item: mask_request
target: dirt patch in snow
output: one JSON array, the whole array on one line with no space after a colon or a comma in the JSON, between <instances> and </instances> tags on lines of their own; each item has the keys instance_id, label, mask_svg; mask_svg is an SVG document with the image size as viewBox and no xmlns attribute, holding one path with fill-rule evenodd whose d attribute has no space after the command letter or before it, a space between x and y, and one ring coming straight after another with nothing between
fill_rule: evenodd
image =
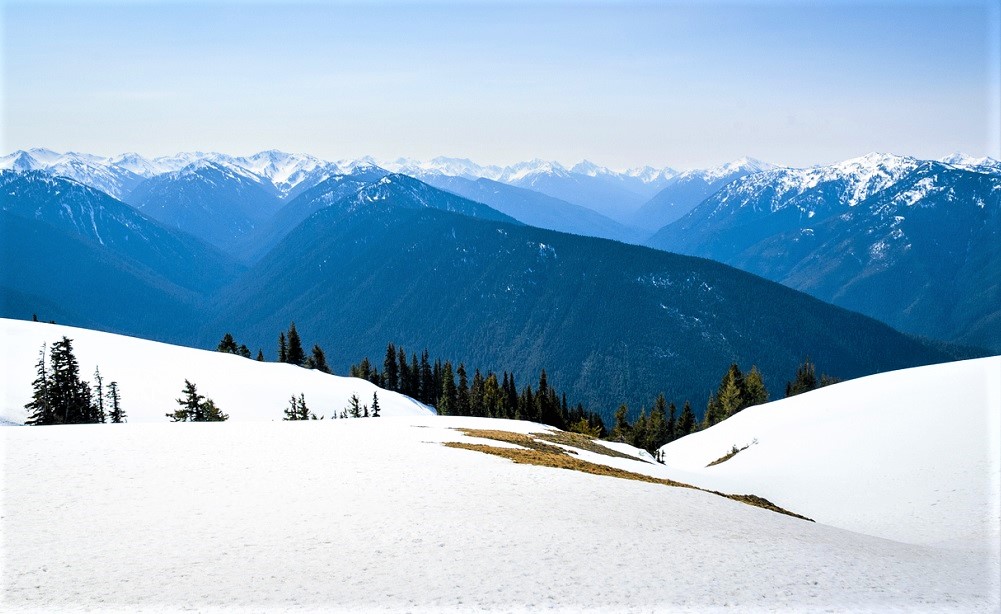
<instances>
[{"instance_id":1,"label":"dirt patch in snow","mask_svg":"<svg viewBox=\"0 0 1001 614\"><path fill-rule=\"evenodd\" d=\"M683 488L699 490L772 511L812 522L812 520L784 509L757 495L733 495L705 489L667 479L654 477L579 459L573 452L540 440L543 437L571 447L579 447L566 441L577 441L574 437L561 437L569 433L555 432L544 434L525 434L506 431L477 429L457 429L469 437L493 440L520 446L516 448L501 447L469 442L444 442L446 447L470 450L507 458L516 463L567 469L595 475L600 475ZM611 456L620 456L633 460L638 459L607 449ZM598 446L592 440L589 445Z\"/></svg>"}]
</instances>

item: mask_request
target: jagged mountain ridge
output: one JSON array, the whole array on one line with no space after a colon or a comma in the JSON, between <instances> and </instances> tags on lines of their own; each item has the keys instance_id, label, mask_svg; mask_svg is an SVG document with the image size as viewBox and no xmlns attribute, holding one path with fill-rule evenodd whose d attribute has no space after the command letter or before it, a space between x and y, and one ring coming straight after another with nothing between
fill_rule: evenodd
<instances>
[{"instance_id":1,"label":"jagged mountain ridge","mask_svg":"<svg viewBox=\"0 0 1001 614\"><path fill-rule=\"evenodd\" d=\"M724 187L681 219L663 228L648 243L653 247L716 259L812 294L817 297L870 315L911 333L999 350L1001 339L996 331L1001 301L1001 220L1001 175L975 171L951 164L883 154L871 154L830 166L807 169L778 169L744 177Z\"/></svg>"}]
</instances>

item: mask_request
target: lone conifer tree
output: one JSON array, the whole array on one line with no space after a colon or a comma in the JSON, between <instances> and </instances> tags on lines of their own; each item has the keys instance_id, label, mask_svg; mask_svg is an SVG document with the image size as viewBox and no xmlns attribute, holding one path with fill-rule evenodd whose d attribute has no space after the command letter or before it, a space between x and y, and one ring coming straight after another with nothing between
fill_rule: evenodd
<instances>
[{"instance_id":1,"label":"lone conifer tree","mask_svg":"<svg viewBox=\"0 0 1001 614\"><path fill-rule=\"evenodd\" d=\"M117 382L112 380L108 386L107 399L110 407L109 418L112 423L122 423L127 421L126 412L121 408L120 401L120 395Z\"/></svg>"},{"instance_id":2,"label":"lone conifer tree","mask_svg":"<svg viewBox=\"0 0 1001 614\"><path fill-rule=\"evenodd\" d=\"M205 398L203 395L198 394L196 385L188 380L185 380L185 386L182 393L183 397L176 399L180 408L171 413L165 415L174 422L203 421L203 408L202 404Z\"/></svg>"},{"instance_id":3,"label":"lone conifer tree","mask_svg":"<svg viewBox=\"0 0 1001 614\"><path fill-rule=\"evenodd\" d=\"M377 392L373 392L372 413L372 417L380 417L380 413L381 409L379 404Z\"/></svg>"},{"instance_id":4,"label":"lone conifer tree","mask_svg":"<svg viewBox=\"0 0 1001 614\"><path fill-rule=\"evenodd\" d=\"M94 405L96 422L102 423L106 422L106 416L104 402L104 393L103 378L100 373L99 367L96 367L94 376L95 380L94 389L94 397L95 401Z\"/></svg>"},{"instance_id":5,"label":"lone conifer tree","mask_svg":"<svg viewBox=\"0 0 1001 614\"><path fill-rule=\"evenodd\" d=\"M305 359L305 355L298 332L293 321L290 325L287 338L288 342L287 353L287 358L286 362L299 366L303 366Z\"/></svg>"},{"instance_id":6,"label":"lone conifer tree","mask_svg":"<svg viewBox=\"0 0 1001 614\"><path fill-rule=\"evenodd\" d=\"M49 425L56 424L56 418L52 404L50 388L51 383L46 361L46 344L43 344L39 354L39 359L36 365L36 378L33 382L33 398L25 407L30 413L26 425Z\"/></svg>"}]
</instances>

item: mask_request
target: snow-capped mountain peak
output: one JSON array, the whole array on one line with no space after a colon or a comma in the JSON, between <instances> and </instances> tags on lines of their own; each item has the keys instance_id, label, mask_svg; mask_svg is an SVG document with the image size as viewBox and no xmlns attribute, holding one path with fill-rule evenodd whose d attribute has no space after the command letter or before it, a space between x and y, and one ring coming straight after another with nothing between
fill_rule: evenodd
<instances>
[{"instance_id":1,"label":"snow-capped mountain peak","mask_svg":"<svg viewBox=\"0 0 1001 614\"><path fill-rule=\"evenodd\" d=\"M1001 161L990 157L974 157L960 152L956 152L940 159L939 161L962 169L995 174L1001 174Z\"/></svg>"}]
</instances>

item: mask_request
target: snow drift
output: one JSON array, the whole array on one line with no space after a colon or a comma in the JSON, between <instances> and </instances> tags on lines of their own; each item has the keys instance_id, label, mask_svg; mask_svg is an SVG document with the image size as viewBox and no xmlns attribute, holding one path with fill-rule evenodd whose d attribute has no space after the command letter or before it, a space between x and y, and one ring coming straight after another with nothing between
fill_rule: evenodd
<instances>
[{"instance_id":1,"label":"snow drift","mask_svg":"<svg viewBox=\"0 0 1001 614\"><path fill-rule=\"evenodd\" d=\"M362 379L335 376L280 363L262 363L235 355L189 348L74 327L6 319L0 319L0 338L4 342L0 358L0 376L3 386L0 396L0 420L22 424L27 417L24 405L30 401L39 351L43 343L51 344L65 336L73 340L74 353L80 364L81 377L92 382L95 368L99 367L106 384L117 380L129 422L166 421L165 413L175 410L186 379L196 384L200 393L213 400L233 420L281 420L291 396L303 394L310 409L318 415L330 416L344 409L351 395L356 393L361 403L371 405L374 393L378 393L383 416L430 414L432 410L408 397L382 389Z\"/></svg>"},{"instance_id":2,"label":"snow drift","mask_svg":"<svg viewBox=\"0 0 1001 614\"><path fill-rule=\"evenodd\" d=\"M678 478L700 486L727 491L749 491L822 523L903 542L998 549L1001 519L1001 356L882 373L822 388L808 393L748 409L708 429L663 446L665 464ZM721 464L706 467L734 448L749 446Z\"/></svg>"}]
</instances>

